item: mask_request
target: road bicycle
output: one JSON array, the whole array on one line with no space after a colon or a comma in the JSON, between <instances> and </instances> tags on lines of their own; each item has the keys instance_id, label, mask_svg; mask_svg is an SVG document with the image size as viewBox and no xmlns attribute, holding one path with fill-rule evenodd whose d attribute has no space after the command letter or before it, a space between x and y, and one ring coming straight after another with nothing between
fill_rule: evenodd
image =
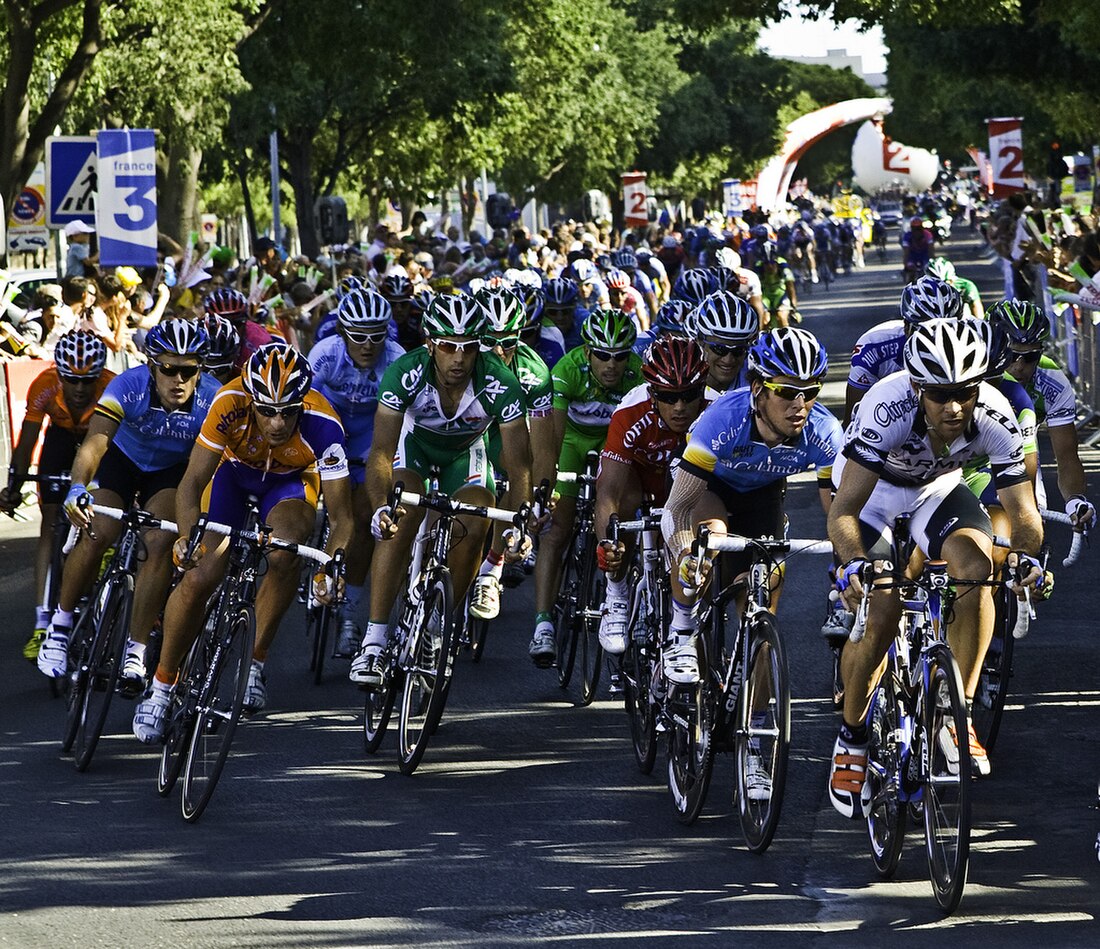
<instances>
[{"instance_id":1,"label":"road bicycle","mask_svg":"<svg viewBox=\"0 0 1100 949\"><path fill-rule=\"evenodd\" d=\"M144 529L175 531L176 525L138 509L125 510L91 503L90 508L95 514L122 522L122 531L107 562L73 628L69 641L67 687L67 714L62 740L62 751L73 751L75 768L82 772L89 766L101 736L113 696L117 690L128 636L137 567L147 556L140 535Z\"/></svg>"},{"instance_id":2,"label":"road bicycle","mask_svg":"<svg viewBox=\"0 0 1100 949\"><path fill-rule=\"evenodd\" d=\"M947 642L947 627L958 588L1001 585L1001 580L966 580L949 577L946 561L926 561L919 577L910 578L903 571L915 547L909 532L909 514L895 518L891 559L878 562L865 572L865 593L857 611L850 639L857 643L863 636L871 590L897 590L901 604L901 617L887 655L885 671L872 694L866 720L869 737L867 777L870 800L867 824L872 858L880 877L892 878L900 859L909 814L923 821L929 876L937 904L948 915L958 907L966 884L971 830L971 763L967 706L959 668Z\"/></svg>"},{"instance_id":3,"label":"road bicycle","mask_svg":"<svg viewBox=\"0 0 1100 949\"><path fill-rule=\"evenodd\" d=\"M779 820L784 792L790 737L790 689L786 654L771 603L781 564L794 553L833 553L828 540L756 538L714 534L700 526L691 550L698 566L693 584L697 590L703 586L706 553L750 553L748 572L726 579L722 557L715 560L710 569L709 591L701 605L699 622L700 678L694 685L670 684L661 714L668 733L668 784L680 821L689 825L699 816L708 792L716 750L733 751L735 762L735 801L744 838L751 852L763 853L771 843ZM744 606L738 611L737 600L743 597Z\"/></svg>"},{"instance_id":4,"label":"road bicycle","mask_svg":"<svg viewBox=\"0 0 1100 949\"><path fill-rule=\"evenodd\" d=\"M604 579L597 567L595 524L595 487L599 458L599 452L589 451L584 469L581 473L559 472L558 481L577 483L579 487L573 528L563 561L559 590L552 613L555 633L556 660L560 688L565 689L570 685L579 644L581 656L582 681L581 704L588 705L593 701L598 687L603 656L599 635Z\"/></svg>"},{"instance_id":5,"label":"road bicycle","mask_svg":"<svg viewBox=\"0 0 1100 949\"><path fill-rule=\"evenodd\" d=\"M391 494L390 507L396 513L400 507L418 507L439 515L435 518L423 517L412 547L409 584L401 601L395 643L384 654L386 669L384 688L366 692L364 720L364 750L371 755L380 745L400 691L398 726L399 767L402 773L410 776L417 768L440 721L448 695L456 653L461 644L460 622L456 622L454 594L450 569L447 563L457 516L472 516L511 524L517 533L508 540L514 549L524 542L530 509L527 503L517 512L461 502L437 492L422 494L406 491L401 483L396 483Z\"/></svg>"},{"instance_id":6,"label":"road bicycle","mask_svg":"<svg viewBox=\"0 0 1100 949\"><path fill-rule=\"evenodd\" d=\"M166 726L157 782L158 792L167 797L182 774L181 812L185 821L198 821L211 799L226 762L242 710L255 642L255 596L266 553L272 549L290 551L321 565L338 586L343 557L331 557L320 549L274 537L269 527L260 523L255 499L250 499L244 528L236 529L201 518L192 530L185 559L192 559L205 531L230 537L226 575L208 602L202 628L184 663L166 714Z\"/></svg>"}]
</instances>

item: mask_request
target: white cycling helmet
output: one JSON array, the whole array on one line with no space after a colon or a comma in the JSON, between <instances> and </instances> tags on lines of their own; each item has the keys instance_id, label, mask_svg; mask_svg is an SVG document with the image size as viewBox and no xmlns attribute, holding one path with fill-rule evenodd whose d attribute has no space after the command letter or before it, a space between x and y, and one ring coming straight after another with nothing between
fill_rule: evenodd
<instances>
[{"instance_id":1,"label":"white cycling helmet","mask_svg":"<svg viewBox=\"0 0 1100 949\"><path fill-rule=\"evenodd\" d=\"M747 301L727 291L717 291L705 297L691 315L690 329L695 338L715 340L730 344L751 342L759 335L760 323L758 313Z\"/></svg>"},{"instance_id":2,"label":"white cycling helmet","mask_svg":"<svg viewBox=\"0 0 1100 949\"><path fill-rule=\"evenodd\" d=\"M935 318L922 323L916 327L906 343L904 353L905 366L913 380L919 385L950 386L973 384L981 381L987 373L989 358L987 343L983 333L973 320L960 320L948 318Z\"/></svg>"}]
</instances>

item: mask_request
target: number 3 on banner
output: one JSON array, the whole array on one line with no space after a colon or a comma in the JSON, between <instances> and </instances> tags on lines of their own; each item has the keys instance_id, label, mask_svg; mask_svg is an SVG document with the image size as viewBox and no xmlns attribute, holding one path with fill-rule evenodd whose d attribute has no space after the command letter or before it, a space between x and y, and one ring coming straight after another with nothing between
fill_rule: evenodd
<instances>
[{"instance_id":1,"label":"number 3 on banner","mask_svg":"<svg viewBox=\"0 0 1100 949\"><path fill-rule=\"evenodd\" d=\"M117 187L121 190L130 189L124 200L128 210L128 214L115 214L114 219L117 225L125 231L141 231L155 225L157 213L155 201L148 196L155 190L155 175L117 175L116 180ZM136 221L132 215L133 209L137 209L139 215Z\"/></svg>"}]
</instances>

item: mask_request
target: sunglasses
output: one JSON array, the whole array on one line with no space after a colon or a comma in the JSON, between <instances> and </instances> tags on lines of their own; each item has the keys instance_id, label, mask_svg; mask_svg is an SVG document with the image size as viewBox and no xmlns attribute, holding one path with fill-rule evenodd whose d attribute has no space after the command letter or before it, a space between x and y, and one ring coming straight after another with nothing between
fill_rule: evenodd
<instances>
[{"instance_id":1,"label":"sunglasses","mask_svg":"<svg viewBox=\"0 0 1100 949\"><path fill-rule=\"evenodd\" d=\"M199 373L201 367L192 365L172 365L159 362L152 363L158 371L165 376L170 377L178 377L185 381L191 379Z\"/></svg>"},{"instance_id":2,"label":"sunglasses","mask_svg":"<svg viewBox=\"0 0 1100 949\"><path fill-rule=\"evenodd\" d=\"M688 404L696 402L702 397L703 393L702 389L695 388L686 390L678 391L656 390L652 391L652 395L658 402L669 405L673 405L681 402Z\"/></svg>"},{"instance_id":3,"label":"sunglasses","mask_svg":"<svg viewBox=\"0 0 1100 949\"><path fill-rule=\"evenodd\" d=\"M489 335L483 338L483 342L491 348L498 346L505 350L514 349L518 344L520 340L519 335L513 335L500 338Z\"/></svg>"},{"instance_id":4,"label":"sunglasses","mask_svg":"<svg viewBox=\"0 0 1100 949\"><path fill-rule=\"evenodd\" d=\"M480 347L480 340L470 340L461 342L457 342L452 340L433 340L435 347L444 353L453 355L460 352L464 353L469 348L474 348L476 349Z\"/></svg>"},{"instance_id":5,"label":"sunglasses","mask_svg":"<svg viewBox=\"0 0 1100 949\"><path fill-rule=\"evenodd\" d=\"M591 349L591 355L598 360L604 362L623 362L627 360L631 354L631 350L614 352L598 349Z\"/></svg>"},{"instance_id":6,"label":"sunglasses","mask_svg":"<svg viewBox=\"0 0 1100 949\"><path fill-rule=\"evenodd\" d=\"M941 405L953 402L964 404L976 398L979 390L978 384L954 388L938 388L928 387L922 388L923 395L931 401Z\"/></svg>"},{"instance_id":7,"label":"sunglasses","mask_svg":"<svg viewBox=\"0 0 1100 949\"><path fill-rule=\"evenodd\" d=\"M807 403L817 398L823 387L819 384L802 387L781 384L765 381L763 386L784 401L794 401L801 395Z\"/></svg>"},{"instance_id":8,"label":"sunglasses","mask_svg":"<svg viewBox=\"0 0 1100 949\"><path fill-rule=\"evenodd\" d=\"M303 411L303 405L300 403L293 404L281 407L272 406L253 403L255 411L261 416L265 418L274 418L278 416L287 419L291 419L296 417Z\"/></svg>"},{"instance_id":9,"label":"sunglasses","mask_svg":"<svg viewBox=\"0 0 1100 949\"><path fill-rule=\"evenodd\" d=\"M387 330L383 330L375 333L365 333L353 332L345 329L344 333L346 340L352 343L360 345L381 343L385 341L388 334Z\"/></svg>"},{"instance_id":10,"label":"sunglasses","mask_svg":"<svg viewBox=\"0 0 1100 949\"><path fill-rule=\"evenodd\" d=\"M732 346L718 343L706 342L705 344L710 351L716 356L720 358L730 355L740 357L744 357L748 352L750 347L743 345Z\"/></svg>"},{"instance_id":11,"label":"sunglasses","mask_svg":"<svg viewBox=\"0 0 1100 949\"><path fill-rule=\"evenodd\" d=\"M98 374L94 376L77 376L60 375L62 380L72 385L83 386L93 386L98 380Z\"/></svg>"},{"instance_id":12,"label":"sunglasses","mask_svg":"<svg viewBox=\"0 0 1100 949\"><path fill-rule=\"evenodd\" d=\"M1021 351L1010 349L1009 352L1014 362L1031 363L1038 363L1043 355L1042 350L1037 350Z\"/></svg>"}]
</instances>

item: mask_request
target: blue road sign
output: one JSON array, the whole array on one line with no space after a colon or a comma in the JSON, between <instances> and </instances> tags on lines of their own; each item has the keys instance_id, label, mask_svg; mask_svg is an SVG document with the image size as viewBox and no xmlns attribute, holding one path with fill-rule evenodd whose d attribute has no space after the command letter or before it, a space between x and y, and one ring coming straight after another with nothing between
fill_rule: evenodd
<instances>
[{"instance_id":1,"label":"blue road sign","mask_svg":"<svg viewBox=\"0 0 1100 949\"><path fill-rule=\"evenodd\" d=\"M97 173L96 139L92 137L71 137L57 136L46 139L46 173L47 227L61 228L73 221L82 221L90 225L95 225L95 205L98 188Z\"/></svg>"}]
</instances>

